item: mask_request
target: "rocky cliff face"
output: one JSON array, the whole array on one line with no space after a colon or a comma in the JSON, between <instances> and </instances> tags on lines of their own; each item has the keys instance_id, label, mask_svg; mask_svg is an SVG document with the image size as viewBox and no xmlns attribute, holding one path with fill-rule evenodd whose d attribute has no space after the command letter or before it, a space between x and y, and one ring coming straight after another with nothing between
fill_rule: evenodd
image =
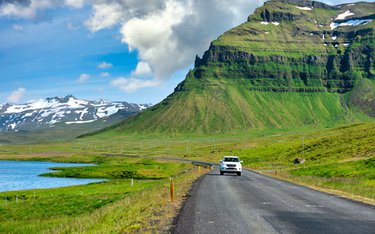
<instances>
[{"instance_id":1,"label":"rocky cliff face","mask_svg":"<svg viewBox=\"0 0 375 234\"><path fill-rule=\"evenodd\" d=\"M209 50L205 52L202 58L196 57L195 66L187 75L185 80L175 88L175 92L160 103L112 129L118 133L204 133L242 132L252 129L267 129L271 128L296 129L308 127L320 128L371 120L375 115L374 103L375 93L375 38L374 34L375 22L375 3L360 3L331 6L318 2L303 0L270 0L248 17L248 21L226 32L210 44Z\"/></svg>"},{"instance_id":2,"label":"rocky cliff face","mask_svg":"<svg viewBox=\"0 0 375 234\"><path fill-rule=\"evenodd\" d=\"M375 3L361 3L330 6L316 1L273 0L268 2L249 17L247 22L227 32L212 43L209 49L202 58L196 58L194 74L196 78L217 78L246 79L250 89L260 90L318 92L326 91L344 93L352 90L356 84L363 78L374 79L375 75L375 20Z\"/></svg>"}]
</instances>

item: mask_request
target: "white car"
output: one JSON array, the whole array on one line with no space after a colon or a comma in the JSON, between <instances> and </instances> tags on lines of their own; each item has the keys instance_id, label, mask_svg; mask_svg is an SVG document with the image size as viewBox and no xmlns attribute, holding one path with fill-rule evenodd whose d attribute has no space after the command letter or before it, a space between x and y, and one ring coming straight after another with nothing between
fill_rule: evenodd
<instances>
[{"instance_id":1,"label":"white car","mask_svg":"<svg viewBox=\"0 0 375 234\"><path fill-rule=\"evenodd\" d=\"M241 160L236 156L224 156L223 160L220 160L220 175L222 175L225 173L235 173L239 176L241 176L242 170L242 165L243 161L239 161Z\"/></svg>"}]
</instances>

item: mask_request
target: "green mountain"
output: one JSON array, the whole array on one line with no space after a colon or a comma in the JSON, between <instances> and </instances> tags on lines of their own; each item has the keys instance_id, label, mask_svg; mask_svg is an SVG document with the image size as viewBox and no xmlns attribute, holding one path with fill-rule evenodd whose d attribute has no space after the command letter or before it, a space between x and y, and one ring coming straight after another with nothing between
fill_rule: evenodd
<instances>
[{"instance_id":1,"label":"green mountain","mask_svg":"<svg viewBox=\"0 0 375 234\"><path fill-rule=\"evenodd\" d=\"M246 22L226 32L213 42L202 58L196 57L195 68L188 73L186 79L176 88L174 93L157 105L132 118L113 127L112 130L119 132L209 133L246 131L250 129L320 127L330 127L345 123L373 120L375 113L375 3L360 3L331 6L316 1L284 0L271 0L251 14Z\"/></svg>"}]
</instances>

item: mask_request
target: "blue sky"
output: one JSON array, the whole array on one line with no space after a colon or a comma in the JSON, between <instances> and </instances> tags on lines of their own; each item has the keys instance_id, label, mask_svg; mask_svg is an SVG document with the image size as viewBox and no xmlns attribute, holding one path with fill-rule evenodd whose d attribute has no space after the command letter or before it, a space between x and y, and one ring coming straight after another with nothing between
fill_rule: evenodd
<instances>
[{"instance_id":1,"label":"blue sky","mask_svg":"<svg viewBox=\"0 0 375 234\"><path fill-rule=\"evenodd\" d=\"M121 42L118 26L93 33L86 28L81 23L90 16L90 8L84 9L54 9L47 12L53 18L40 21L25 19L1 18L0 41L0 64L2 68L0 72L1 85L0 90L0 103L8 102L7 98L11 92L20 88L26 89L25 95L17 102L23 102L33 99L56 96L64 96L68 94L72 94L80 98L93 99L123 100L140 103L155 103L163 99L183 78L183 72L178 72L167 82L156 88L147 88L130 93L124 92L112 86L110 82L113 77L128 76L138 63L137 51L129 52L128 47ZM91 76L86 82L79 82L79 78L83 73ZM99 68L98 65L104 62L112 65L107 68Z\"/></svg>"},{"instance_id":2,"label":"blue sky","mask_svg":"<svg viewBox=\"0 0 375 234\"><path fill-rule=\"evenodd\" d=\"M183 80L187 72L192 66L196 54L201 55L208 47L210 41L228 29L246 20L247 16L264 1L233 0L229 1L213 0L152 0L122 0L94 1L78 0L49 0L43 1L29 0L0 1L0 83L0 103L13 102L20 103L35 99L72 94L79 98L94 100L101 99L125 101L140 103L157 103L170 94L179 82ZM334 3L344 2L332 0L325 2ZM205 11L210 8L210 12Z\"/></svg>"}]
</instances>

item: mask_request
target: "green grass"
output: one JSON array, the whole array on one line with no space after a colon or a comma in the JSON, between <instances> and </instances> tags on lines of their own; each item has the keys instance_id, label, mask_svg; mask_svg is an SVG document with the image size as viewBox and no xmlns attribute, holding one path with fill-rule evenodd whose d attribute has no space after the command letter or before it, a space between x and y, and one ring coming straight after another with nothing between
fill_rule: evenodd
<instances>
[{"instance_id":1,"label":"green grass","mask_svg":"<svg viewBox=\"0 0 375 234\"><path fill-rule=\"evenodd\" d=\"M246 158L247 165L254 168L294 168L293 161L296 157L304 157L309 163L305 165L325 165L334 162L339 162L346 159L353 159L366 157L370 157L374 154L375 146L371 143L375 138L374 134L375 130L375 124L371 123L367 124L361 124L345 127L308 133L290 134L281 134L266 140L257 142L258 147L248 148L242 148L234 152ZM301 143L304 142L304 151Z\"/></svg>"},{"instance_id":2,"label":"green grass","mask_svg":"<svg viewBox=\"0 0 375 234\"><path fill-rule=\"evenodd\" d=\"M375 80L362 79L359 83L355 88L353 92L347 95L346 97L348 100L347 102L353 107L357 109L361 110L370 116L375 116Z\"/></svg>"},{"instance_id":3,"label":"green grass","mask_svg":"<svg viewBox=\"0 0 375 234\"><path fill-rule=\"evenodd\" d=\"M57 172L43 174L43 176L63 177L86 178L97 178L120 179L149 179L147 180L156 179L161 179L168 178L183 170L187 165L183 163L169 162L159 162L152 159L136 159L128 158L124 161L124 157L113 157L110 159L103 159L98 162L102 163L98 166L74 167L61 167L51 168L54 170L60 170Z\"/></svg>"},{"instance_id":4,"label":"green grass","mask_svg":"<svg viewBox=\"0 0 375 234\"><path fill-rule=\"evenodd\" d=\"M88 185L54 189L29 191L8 192L0 194L0 208L1 212L0 219L0 232L5 233L36 233L57 226L62 222L65 222L81 215L88 214L109 204L114 203L124 198L130 193L144 189L152 186L152 182L137 181L135 187L130 187L130 182L127 180L122 180L117 183L116 181ZM18 202L15 201L18 196Z\"/></svg>"},{"instance_id":5,"label":"green grass","mask_svg":"<svg viewBox=\"0 0 375 234\"><path fill-rule=\"evenodd\" d=\"M185 82L185 87L188 91L176 92L159 104L147 110L133 118L109 129L104 130L103 134L115 135L145 133L165 133L165 135L184 134L231 133L243 133L252 129L256 130L273 129L288 129L308 127L312 128L324 128L337 126L341 124L365 121L371 121L370 117L359 111L354 111L346 105L342 95L337 93L319 92L279 92L249 91L251 87L250 81L245 79L230 80L226 79L212 79L198 80L189 77Z\"/></svg>"},{"instance_id":6,"label":"green grass","mask_svg":"<svg viewBox=\"0 0 375 234\"><path fill-rule=\"evenodd\" d=\"M375 146L373 143L375 139L375 123L362 124L328 130L296 134L283 134L255 141L253 146L248 148L242 147L232 152L237 155L241 155L244 162L248 167L266 171L271 170L273 171L278 170L278 175L290 180L313 186L341 191L349 195L355 195L370 199L374 204L375 188L374 160L375 154ZM296 157L306 158L305 164L297 165L292 164ZM301 146L304 141L304 147Z\"/></svg>"},{"instance_id":7,"label":"green grass","mask_svg":"<svg viewBox=\"0 0 375 234\"><path fill-rule=\"evenodd\" d=\"M19 233L68 232L75 231L91 232L84 219L89 219L96 232L105 233L115 230L119 233L125 231L141 229L160 229L164 227L159 225L153 227L148 223L152 218L169 226L175 211L170 209L175 206L168 204L168 187L169 177L173 177L180 182L179 194L176 199L181 199L190 184L199 174L187 163L164 162L151 159L120 157L113 157L109 158L102 158L100 164L97 166L70 168L65 168L60 172L53 173L52 176L60 176L84 178L107 178L112 180L86 185L49 189L44 189L6 192L0 193L0 233ZM168 212L168 218L164 219L153 213L141 211L155 202L156 207L149 207L150 210L157 209L161 212ZM116 227L116 216L127 220L123 226ZM120 209L119 205L129 199L139 205L135 207L130 203ZM134 220L134 213L128 211L139 212L139 216ZM148 196L152 196L152 200L141 200ZM106 211L110 218L101 216ZM146 225L135 226L131 223L139 223ZM131 178L134 178L134 186L131 186ZM70 162L69 157L64 158ZM160 207L161 203L166 207ZM105 221L99 220L105 217ZM144 205L139 204L141 201Z\"/></svg>"},{"instance_id":8,"label":"green grass","mask_svg":"<svg viewBox=\"0 0 375 234\"><path fill-rule=\"evenodd\" d=\"M297 169L291 171L291 175L302 176L311 176L329 178L346 178L351 177L355 179L358 178L365 180L375 180L375 157L364 160L360 160L352 162L343 162L339 164L335 163L329 164L324 165L324 167L318 166L313 166L305 168Z\"/></svg>"},{"instance_id":9,"label":"green grass","mask_svg":"<svg viewBox=\"0 0 375 234\"><path fill-rule=\"evenodd\" d=\"M158 135L164 139L160 141L134 137L144 145L152 148L143 148L142 154L149 153L153 155L166 155L191 158L216 162L224 155L237 155L241 157L246 167L264 171L273 170L279 170L285 178L310 185L339 190L348 193L372 199L375 194L375 187L373 174L369 173L372 169L367 167L367 161L372 159L375 155L375 123L363 123L333 129L315 130L307 128L303 129L286 130L270 129L262 131L250 131L240 134L239 133L205 136L197 136L169 138ZM295 174L298 169L310 171L310 167L313 171L332 171L333 176L329 177L323 174ZM298 157L306 158L306 163L301 165L294 165L293 160ZM340 175L341 169L345 176ZM304 151L302 147L302 140L304 144ZM129 149L129 153L136 153L132 151Z\"/></svg>"},{"instance_id":10,"label":"green grass","mask_svg":"<svg viewBox=\"0 0 375 234\"><path fill-rule=\"evenodd\" d=\"M27 233L54 232L61 233L78 232L89 233L94 231L107 233L113 231L117 233L121 232L162 230L164 226L168 226L178 207L168 204L168 177L172 176L181 182L180 186L186 191L198 173L191 170L190 164L175 163L147 158L139 158L134 155L189 158L217 162L225 155L239 155L244 162L244 167L265 171L278 171L278 176L300 183L325 189L332 189L371 200L375 194L374 170L375 144L375 123L363 123L334 129L316 130L309 128L291 130L269 129L260 131L254 130L243 133L233 133L205 135L184 135L144 134L120 135L114 132L108 132L74 141L36 145L4 146L0 147L0 159L25 160L40 160L66 162L81 162L98 163L98 167L69 168L57 173L53 176L65 176L113 178L107 182L64 188L48 189L0 193L0 232L11 233ZM307 163L300 165L294 165L293 160L298 157L304 157ZM139 176L135 182L135 186L131 187L129 177ZM161 214L168 214L168 220L160 220ZM304 152L302 152L302 141L304 137ZM121 154L130 156L116 156L112 154ZM185 192L180 191L181 198Z\"/></svg>"}]
</instances>

